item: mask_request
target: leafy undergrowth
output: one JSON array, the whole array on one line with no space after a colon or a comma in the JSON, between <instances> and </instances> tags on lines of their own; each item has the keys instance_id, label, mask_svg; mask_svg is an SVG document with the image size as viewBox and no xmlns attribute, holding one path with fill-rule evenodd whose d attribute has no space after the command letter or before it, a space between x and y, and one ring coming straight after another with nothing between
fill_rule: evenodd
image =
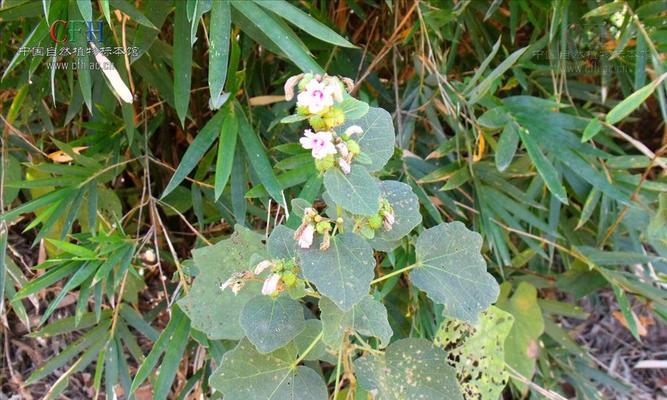
<instances>
[{"instance_id":1,"label":"leafy undergrowth","mask_svg":"<svg viewBox=\"0 0 667 400\"><path fill-rule=\"evenodd\" d=\"M0 99L3 132L0 183L0 308L3 355L0 367L0 398L112 398L338 399L657 398L664 396L667 247L667 119L664 2L397 1L329 2L162 0L37 1L5 0L0 8L2 77Z\"/></svg>"}]
</instances>

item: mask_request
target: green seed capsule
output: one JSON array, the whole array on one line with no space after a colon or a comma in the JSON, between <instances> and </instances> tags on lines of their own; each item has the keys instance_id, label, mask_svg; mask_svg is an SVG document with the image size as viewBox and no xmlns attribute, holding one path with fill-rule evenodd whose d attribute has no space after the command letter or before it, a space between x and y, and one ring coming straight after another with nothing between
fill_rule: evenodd
<instances>
[{"instance_id":1,"label":"green seed capsule","mask_svg":"<svg viewBox=\"0 0 667 400\"><path fill-rule=\"evenodd\" d=\"M356 155L360 153L360 147L358 143L354 140L348 140L347 142L347 146L350 153L354 155Z\"/></svg>"},{"instance_id":2,"label":"green seed capsule","mask_svg":"<svg viewBox=\"0 0 667 400\"><path fill-rule=\"evenodd\" d=\"M368 226L374 230L380 228L382 224L383 220L381 216L376 214L368 218Z\"/></svg>"},{"instance_id":3,"label":"green seed capsule","mask_svg":"<svg viewBox=\"0 0 667 400\"><path fill-rule=\"evenodd\" d=\"M319 234L323 234L326 232L331 230L331 226L329 221L319 221L316 226L316 230Z\"/></svg>"},{"instance_id":4,"label":"green seed capsule","mask_svg":"<svg viewBox=\"0 0 667 400\"><path fill-rule=\"evenodd\" d=\"M327 125L324 118L322 116L318 115L314 115L309 118L309 124L312 126L313 130L318 131L326 130L327 129Z\"/></svg>"},{"instance_id":5,"label":"green seed capsule","mask_svg":"<svg viewBox=\"0 0 667 400\"><path fill-rule=\"evenodd\" d=\"M289 271L286 272L282 274L282 279L286 286L292 286L296 283L297 277L293 272Z\"/></svg>"},{"instance_id":6,"label":"green seed capsule","mask_svg":"<svg viewBox=\"0 0 667 400\"><path fill-rule=\"evenodd\" d=\"M333 155L328 155L328 156L322 159L316 159L315 162L316 169L321 172L324 172L328 170L333 167L335 162L334 157Z\"/></svg>"}]
</instances>

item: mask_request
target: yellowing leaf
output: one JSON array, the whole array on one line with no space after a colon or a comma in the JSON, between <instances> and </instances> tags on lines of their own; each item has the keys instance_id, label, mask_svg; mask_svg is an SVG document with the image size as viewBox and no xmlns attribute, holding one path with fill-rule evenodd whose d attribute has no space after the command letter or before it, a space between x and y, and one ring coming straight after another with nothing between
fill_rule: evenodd
<instances>
[{"instance_id":1,"label":"yellowing leaf","mask_svg":"<svg viewBox=\"0 0 667 400\"><path fill-rule=\"evenodd\" d=\"M48 158L57 163L65 163L70 162L74 159L62 150L58 150L47 155ZM71 148L77 154L81 154L82 151L87 149L89 146L82 146L78 147Z\"/></svg>"}]
</instances>

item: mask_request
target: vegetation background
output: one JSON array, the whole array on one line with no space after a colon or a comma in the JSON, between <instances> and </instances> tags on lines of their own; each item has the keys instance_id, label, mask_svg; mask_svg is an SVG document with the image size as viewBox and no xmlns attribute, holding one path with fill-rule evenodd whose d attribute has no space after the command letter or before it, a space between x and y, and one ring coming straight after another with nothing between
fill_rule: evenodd
<instances>
[{"instance_id":1,"label":"vegetation background","mask_svg":"<svg viewBox=\"0 0 667 400\"><path fill-rule=\"evenodd\" d=\"M0 306L1 323L0 399L124 397L133 389L135 398L208 398L208 375L230 343L211 341L184 322L174 323L172 305L189 287L196 272L189 260L191 250L229 236L235 223L262 230L284 217L274 195L306 196L322 184L309 155L293 145L301 132L279 122L293 105L284 101L282 85L287 78L302 71L323 71L355 80L354 96L392 112L397 132L396 152L382 175L409 183L418 195L426 226L457 219L482 234L487 265L502 286L499 306L515 315L516 322L505 359L517 372L503 394L505 398L660 398L666 396L667 240L666 75L667 1L474 1L332 0L328 1L120 0L1 0L0 36L2 148L0 254ZM109 56L135 97L132 104L119 101L100 69L72 68L72 61L94 62L92 55L62 52L73 44L54 43L50 29L54 20L102 22L105 46L124 50ZM396 334L433 338L437 329L433 307L425 296L414 296L405 277L393 281L401 290L385 300ZM207 124L223 102L237 102L248 119L229 135Z\"/></svg>"}]
</instances>

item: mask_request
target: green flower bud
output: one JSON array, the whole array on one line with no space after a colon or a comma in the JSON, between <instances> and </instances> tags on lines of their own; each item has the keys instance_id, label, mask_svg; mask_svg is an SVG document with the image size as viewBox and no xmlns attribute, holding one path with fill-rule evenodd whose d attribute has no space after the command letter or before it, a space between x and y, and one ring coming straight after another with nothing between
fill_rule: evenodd
<instances>
[{"instance_id":1,"label":"green flower bud","mask_svg":"<svg viewBox=\"0 0 667 400\"><path fill-rule=\"evenodd\" d=\"M324 158L320 159L315 159L315 165L317 170L321 172L325 172L333 167L335 162L334 157L333 155L329 155Z\"/></svg>"},{"instance_id":2,"label":"green flower bud","mask_svg":"<svg viewBox=\"0 0 667 400\"><path fill-rule=\"evenodd\" d=\"M308 107L304 106L297 106L296 110L298 115L300 115L304 116L309 114L309 112Z\"/></svg>"},{"instance_id":3,"label":"green flower bud","mask_svg":"<svg viewBox=\"0 0 667 400\"><path fill-rule=\"evenodd\" d=\"M320 131L327 130L327 125L324 118L322 116L318 115L314 115L309 118L309 123L312 127L314 131Z\"/></svg>"},{"instance_id":4,"label":"green flower bud","mask_svg":"<svg viewBox=\"0 0 667 400\"><path fill-rule=\"evenodd\" d=\"M326 125L328 129L330 129L336 126L341 125L345 121L345 117L344 113L342 109L338 107L332 107L323 117Z\"/></svg>"},{"instance_id":5,"label":"green flower bud","mask_svg":"<svg viewBox=\"0 0 667 400\"><path fill-rule=\"evenodd\" d=\"M370 216L368 219L368 226L374 230L380 228L382 224L383 220L381 216L377 214L376 215Z\"/></svg>"},{"instance_id":6,"label":"green flower bud","mask_svg":"<svg viewBox=\"0 0 667 400\"><path fill-rule=\"evenodd\" d=\"M349 140L345 143L347 143L348 150L351 154L356 155L357 155L361 152L359 144L354 140Z\"/></svg>"},{"instance_id":7,"label":"green flower bud","mask_svg":"<svg viewBox=\"0 0 667 400\"><path fill-rule=\"evenodd\" d=\"M331 230L331 226L329 221L321 221L316 224L316 230L319 234L323 234L326 232Z\"/></svg>"},{"instance_id":8,"label":"green flower bud","mask_svg":"<svg viewBox=\"0 0 667 400\"><path fill-rule=\"evenodd\" d=\"M287 286L293 286L296 282L297 280L297 276L292 271L288 271L282 274L282 280L285 284Z\"/></svg>"}]
</instances>

